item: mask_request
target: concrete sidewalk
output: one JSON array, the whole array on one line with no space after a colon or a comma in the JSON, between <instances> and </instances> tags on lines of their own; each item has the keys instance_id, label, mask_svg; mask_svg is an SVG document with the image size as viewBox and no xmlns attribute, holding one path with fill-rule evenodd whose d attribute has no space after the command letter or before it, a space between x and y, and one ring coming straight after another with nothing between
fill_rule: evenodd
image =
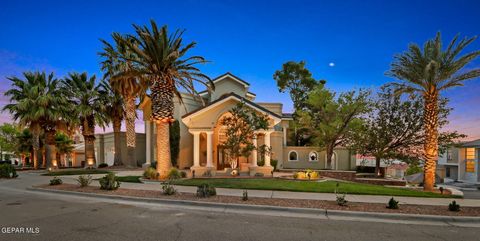
<instances>
[{"instance_id":1,"label":"concrete sidewalk","mask_svg":"<svg viewBox=\"0 0 480 241\"><path fill-rule=\"evenodd\" d=\"M337 200L335 194L331 193L292 192L286 191L249 190L248 191L249 197L275 198L298 199L323 200L333 201ZM393 197L402 204L429 205L433 205L446 206L454 200L462 206L476 207L480 207L480 200L474 199L434 198L404 197L398 196ZM386 204L392 196L366 195L348 195L347 193L346 199L351 202L376 203L382 203ZM154 190L159 191L163 190L160 184L156 182L148 183L125 183L121 183L121 187L131 189ZM241 189L217 188L217 194L220 195L241 197L243 194L243 190ZM176 186L175 188L180 192L191 193L196 193L196 186ZM60 177L65 183L76 184L76 180L77 176L62 176ZM138 173L119 173L120 176L134 175L138 175ZM97 175L92 175L94 179L104 176L102 173ZM91 185L95 186L99 186L98 182L94 181Z\"/></svg>"}]
</instances>

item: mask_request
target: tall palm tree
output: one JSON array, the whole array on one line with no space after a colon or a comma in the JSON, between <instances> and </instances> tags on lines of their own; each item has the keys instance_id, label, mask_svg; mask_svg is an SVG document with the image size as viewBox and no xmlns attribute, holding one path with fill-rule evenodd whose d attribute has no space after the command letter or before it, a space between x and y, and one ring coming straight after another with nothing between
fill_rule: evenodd
<instances>
[{"instance_id":1,"label":"tall palm tree","mask_svg":"<svg viewBox=\"0 0 480 241\"><path fill-rule=\"evenodd\" d=\"M24 79L14 77L8 78L12 83L13 88L4 93L6 96L10 96L11 103L5 106L3 110L8 110L13 116L14 120L19 120L20 125L28 126L33 135L33 145L34 153L37 153L40 148L40 135L43 128L45 134L46 154L46 167L56 166L56 155L54 138L55 134L55 123L60 119L65 116L68 108L68 104L67 100L62 94L58 87L59 81L52 73L47 77L45 72L24 72ZM38 168L37 154L34 154L34 167Z\"/></svg>"},{"instance_id":2,"label":"tall palm tree","mask_svg":"<svg viewBox=\"0 0 480 241\"><path fill-rule=\"evenodd\" d=\"M480 69L465 69L464 67L475 59L480 55L480 51L476 51L463 55L459 56L464 49L476 39L476 37L463 39L458 42L458 34L449 44L446 49L442 47L441 34L438 32L435 38L427 41L424 45L423 49L416 44L411 44L406 52L395 56L390 70L387 74L396 78L401 82L391 83L396 89L396 93L417 93L423 95L424 105L424 113L423 122L425 135L424 146L424 190L428 191L432 191L434 187L435 177L436 162L438 158L438 132L439 98L442 91L457 86L462 86L464 81L480 76Z\"/></svg>"},{"instance_id":3,"label":"tall palm tree","mask_svg":"<svg viewBox=\"0 0 480 241\"><path fill-rule=\"evenodd\" d=\"M119 166L123 165L121 151L121 140L120 135L121 127L121 123L124 118L125 114L124 101L120 95L113 91L109 83L110 82L102 81L100 84L100 95L103 100L105 108L105 114L109 122L111 122L113 126L114 138L114 165Z\"/></svg>"},{"instance_id":4,"label":"tall palm tree","mask_svg":"<svg viewBox=\"0 0 480 241\"><path fill-rule=\"evenodd\" d=\"M126 125L127 158L128 162L127 165L132 167L136 165L135 151L136 141L135 125L136 113L136 100L138 96L144 94L147 87L147 83L142 76L129 74L132 69L132 61L129 59L136 59L135 54L126 47L125 42L132 41L125 36L113 32L112 37L115 43L115 47L105 40L101 40L104 46L103 51L99 53L103 60L101 63L101 69L105 72L104 79L108 79L113 90L121 95L125 101ZM124 60L118 56L125 56Z\"/></svg>"},{"instance_id":5,"label":"tall palm tree","mask_svg":"<svg viewBox=\"0 0 480 241\"><path fill-rule=\"evenodd\" d=\"M169 123L173 122L174 100L174 95L181 101L182 97L179 91L181 89L197 96L198 92L195 90L194 83L197 82L209 87L213 87L213 83L210 78L201 72L196 66L207 62L202 56L194 56L186 57L187 52L197 45L193 42L184 46L182 37L183 31L176 30L173 34L169 35L166 25L159 29L153 19L149 25L142 26L134 25L135 35L127 35L127 40L123 39L118 39L118 41L126 45L136 58L132 58L120 53L119 57L125 61L131 61L133 69L125 71L125 75L131 75L147 79L151 94L152 104L152 114L151 119L156 125L156 150L157 170L161 179L165 179L171 166L169 135Z\"/></svg>"},{"instance_id":6,"label":"tall palm tree","mask_svg":"<svg viewBox=\"0 0 480 241\"><path fill-rule=\"evenodd\" d=\"M105 114L105 108L102 104L102 102L99 91L100 86L95 83L95 75L89 78L88 77L86 72L82 73L70 73L63 81L63 89L70 100L75 105L76 115L79 119L82 132L85 142L85 159L89 167L95 166L96 162L95 157L95 149L94 145L95 141L95 126L98 125L104 128L107 121Z\"/></svg>"}]
</instances>

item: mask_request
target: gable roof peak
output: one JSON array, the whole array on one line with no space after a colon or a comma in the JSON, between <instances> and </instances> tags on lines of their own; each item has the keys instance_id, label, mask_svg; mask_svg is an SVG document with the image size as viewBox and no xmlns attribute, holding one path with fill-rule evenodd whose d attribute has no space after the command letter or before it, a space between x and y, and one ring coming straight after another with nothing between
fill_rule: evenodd
<instances>
[{"instance_id":1,"label":"gable roof peak","mask_svg":"<svg viewBox=\"0 0 480 241\"><path fill-rule=\"evenodd\" d=\"M234 80L246 87L249 87L250 85L251 84L242 79L236 76L230 72L227 72L213 79L212 81L215 85L215 83L220 81L226 78L227 77L229 77Z\"/></svg>"}]
</instances>

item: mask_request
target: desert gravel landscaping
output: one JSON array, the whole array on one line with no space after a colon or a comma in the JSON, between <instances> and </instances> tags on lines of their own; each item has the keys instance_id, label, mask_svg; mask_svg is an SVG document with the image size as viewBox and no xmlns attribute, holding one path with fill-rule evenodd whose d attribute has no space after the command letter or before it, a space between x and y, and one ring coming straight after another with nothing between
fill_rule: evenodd
<instances>
[{"instance_id":1,"label":"desert gravel landscaping","mask_svg":"<svg viewBox=\"0 0 480 241\"><path fill-rule=\"evenodd\" d=\"M266 198L250 197L248 201L243 201L241 197L225 196L219 195L207 198L200 198L191 193L180 193L170 196L165 195L160 191L130 189L120 188L114 191L107 191L101 190L97 187L90 186L82 188L77 185L67 184L53 186L45 185L37 186L38 188L88 193L119 196L138 197L153 198L175 200L182 200L197 201L217 203L226 203L275 206L286 207L311 208L333 210L357 211L366 212L396 213L411 214L435 215L450 216L480 216L480 207L461 207L460 212L453 212L449 211L447 206L415 205L400 204L399 209L387 209L385 204L365 203L361 203L349 202L347 206L340 206L333 201L294 199ZM348 194L346 198L348 199Z\"/></svg>"}]
</instances>

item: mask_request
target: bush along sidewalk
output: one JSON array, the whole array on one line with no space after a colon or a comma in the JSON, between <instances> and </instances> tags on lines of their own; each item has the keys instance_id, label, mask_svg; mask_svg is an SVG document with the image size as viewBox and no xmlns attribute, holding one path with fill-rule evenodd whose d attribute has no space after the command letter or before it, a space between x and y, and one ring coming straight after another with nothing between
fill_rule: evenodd
<instances>
[{"instance_id":1,"label":"bush along sidewalk","mask_svg":"<svg viewBox=\"0 0 480 241\"><path fill-rule=\"evenodd\" d=\"M454 201L451 202L448 207L449 211L458 212L460 211L460 205L456 203L455 199Z\"/></svg>"},{"instance_id":2,"label":"bush along sidewalk","mask_svg":"<svg viewBox=\"0 0 480 241\"><path fill-rule=\"evenodd\" d=\"M3 163L1 164L0 165L0 178L14 178L18 177L18 176L15 169L13 165L9 163Z\"/></svg>"},{"instance_id":3,"label":"bush along sidewalk","mask_svg":"<svg viewBox=\"0 0 480 241\"><path fill-rule=\"evenodd\" d=\"M120 187L120 183L117 179L115 174L113 173L108 173L108 174L100 179L99 178L100 189L107 190L115 190L119 188Z\"/></svg>"},{"instance_id":4,"label":"bush along sidewalk","mask_svg":"<svg viewBox=\"0 0 480 241\"><path fill-rule=\"evenodd\" d=\"M49 185L53 186L54 185L59 185L63 183L63 182L60 178L56 177L55 176L52 180L51 178Z\"/></svg>"},{"instance_id":5,"label":"bush along sidewalk","mask_svg":"<svg viewBox=\"0 0 480 241\"><path fill-rule=\"evenodd\" d=\"M397 201L392 197L387 204L387 208L390 209L398 209L399 207L398 203L400 202L398 201Z\"/></svg>"}]
</instances>

